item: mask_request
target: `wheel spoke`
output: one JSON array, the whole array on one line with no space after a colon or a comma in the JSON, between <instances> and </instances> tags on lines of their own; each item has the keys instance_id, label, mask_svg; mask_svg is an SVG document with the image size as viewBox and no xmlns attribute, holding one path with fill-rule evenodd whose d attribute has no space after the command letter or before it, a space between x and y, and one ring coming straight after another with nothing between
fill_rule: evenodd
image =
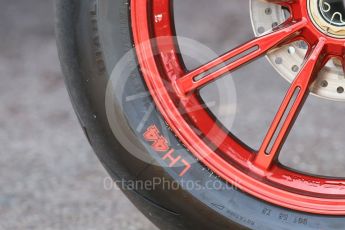
<instances>
[{"instance_id":1,"label":"wheel spoke","mask_svg":"<svg viewBox=\"0 0 345 230\"><path fill-rule=\"evenodd\" d=\"M254 164L260 168L265 170L269 169L272 164L278 157L281 148L300 111L302 108L306 98L309 94L309 88L321 67L323 62L321 57L325 43L325 39L321 38L316 46L314 46L308 56L303 67L291 85L276 115L266 136L255 160Z\"/></svg>"},{"instance_id":2,"label":"wheel spoke","mask_svg":"<svg viewBox=\"0 0 345 230\"><path fill-rule=\"evenodd\" d=\"M208 84L226 73L231 71L267 53L267 51L277 46L286 41L302 29L306 25L307 21L304 18L303 20L296 22L289 21L276 28L272 32L256 38L239 47L232 50L218 58L200 67L177 80L176 85L179 91L185 94L193 91Z\"/></svg>"}]
</instances>

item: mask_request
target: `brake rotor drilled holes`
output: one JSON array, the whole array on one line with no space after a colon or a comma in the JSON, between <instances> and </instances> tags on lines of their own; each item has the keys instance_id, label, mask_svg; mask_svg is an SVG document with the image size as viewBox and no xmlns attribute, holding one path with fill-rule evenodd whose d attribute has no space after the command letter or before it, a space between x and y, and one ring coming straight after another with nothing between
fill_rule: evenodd
<instances>
[{"instance_id":1,"label":"brake rotor drilled holes","mask_svg":"<svg viewBox=\"0 0 345 230\"><path fill-rule=\"evenodd\" d=\"M267 15L271 15L272 13L272 9L270 8L266 8L265 11L266 16Z\"/></svg>"},{"instance_id":2,"label":"brake rotor drilled holes","mask_svg":"<svg viewBox=\"0 0 345 230\"><path fill-rule=\"evenodd\" d=\"M278 66L279 65L283 63L283 59L281 57L277 57L275 60L275 62Z\"/></svg>"},{"instance_id":3,"label":"brake rotor drilled holes","mask_svg":"<svg viewBox=\"0 0 345 230\"><path fill-rule=\"evenodd\" d=\"M258 32L259 34L263 34L265 32L265 28L261 26L261 27L258 28Z\"/></svg>"},{"instance_id":4,"label":"brake rotor drilled holes","mask_svg":"<svg viewBox=\"0 0 345 230\"><path fill-rule=\"evenodd\" d=\"M308 44L304 41L300 41L302 42L298 42L298 48L306 50L308 48Z\"/></svg>"},{"instance_id":5,"label":"brake rotor drilled holes","mask_svg":"<svg viewBox=\"0 0 345 230\"><path fill-rule=\"evenodd\" d=\"M340 87L337 88L337 92L340 94L344 93L344 88L340 86Z\"/></svg>"},{"instance_id":6,"label":"brake rotor drilled holes","mask_svg":"<svg viewBox=\"0 0 345 230\"><path fill-rule=\"evenodd\" d=\"M299 67L297 65L293 65L295 66L292 66L292 71L296 73L297 72L299 71Z\"/></svg>"},{"instance_id":7,"label":"brake rotor drilled holes","mask_svg":"<svg viewBox=\"0 0 345 230\"><path fill-rule=\"evenodd\" d=\"M324 80L322 81L321 81L320 85L322 85L320 86L324 88L328 86L328 81Z\"/></svg>"},{"instance_id":8,"label":"brake rotor drilled holes","mask_svg":"<svg viewBox=\"0 0 345 230\"><path fill-rule=\"evenodd\" d=\"M279 25L278 22L274 22L273 24L272 22L272 27L273 29L277 27Z\"/></svg>"}]
</instances>

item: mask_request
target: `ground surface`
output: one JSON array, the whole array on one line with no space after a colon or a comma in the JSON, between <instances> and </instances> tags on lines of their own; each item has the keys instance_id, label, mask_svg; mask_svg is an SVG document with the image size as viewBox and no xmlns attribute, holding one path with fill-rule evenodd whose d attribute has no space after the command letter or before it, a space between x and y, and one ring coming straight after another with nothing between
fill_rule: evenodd
<instances>
[{"instance_id":1,"label":"ground surface","mask_svg":"<svg viewBox=\"0 0 345 230\"><path fill-rule=\"evenodd\" d=\"M155 229L117 189L109 191L102 184L107 175L90 148L79 126L70 104L64 85L58 62L53 30L53 13L52 0L18 0L14 1L1 0L0 16L0 152L0 229L67 229L80 230L93 229ZM344 175L344 155L341 150L345 148L343 140L342 123L343 104L333 104L312 98L298 123L300 128L294 129L283 159L287 164L312 172L323 172L327 174ZM236 81L239 100L238 113L234 127L239 135L255 144L261 137L255 134L258 130L265 130L282 97L282 89L286 89L286 83L268 67L264 68L262 64L265 60L259 61L260 68L250 67L233 75L245 75ZM185 35L197 39L220 53L233 43L223 41L228 36L233 40L244 41L253 36L251 32L242 28L244 17L248 26L248 2L240 0L235 1L237 6L219 7L226 0L214 0L212 6L206 8L202 5L209 0L184 0L184 6L180 6L178 12L188 15L180 18L183 25L180 29ZM247 101L255 105L267 106L256 110L242 105ZM187 8L194 4L194 12L199 12L194 18L190 18ZM220 12L232 12L235 16L219 18ZM204 20L206 24L190 27L196 19ZM258 97L254 92L262 92L262 98ZM309 114L317 114L316 118L311 119ZM253 74L259 74L261 78L253 78ZM204 13L205 10L213 10L213 13ZM275 88L272 78L276 78ZM310 137L317 132L316 138ZM245 123L247 128L241 129Z\"/></svg>"},{"instance_id":2,"label":"ground surface","mask_svg":"<svg viewBox=\"0 0 345 230\"><path fill-rule=\"evenodd\" d=\"M120 229L150 230L155 228L127 199L121 192L115 189L109 191L104 189L103 182L107 175L89 146L79 126L69 101L64 85L60 69L55 45L53 23L53 4L51 0L23 0L9 1L1 0L0 19L0 74L1 78L0 91L0 194L0 229L69 229L73 230L104 229Z\"/></svg>"}]
</instances>

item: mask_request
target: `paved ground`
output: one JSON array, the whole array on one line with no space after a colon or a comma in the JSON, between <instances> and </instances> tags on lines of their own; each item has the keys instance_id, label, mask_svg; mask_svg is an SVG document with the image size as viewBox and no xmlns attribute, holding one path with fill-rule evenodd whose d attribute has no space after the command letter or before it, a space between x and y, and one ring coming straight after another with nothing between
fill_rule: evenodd
<instances>
[{"instance_id":1,"label":"paved ground","mask_svg":"<svg viewBox=\"0 0 345 230\"><path fill-rule=\"evenodd\" d=\"M51 0L21 0L11 1L1 0L0 19L0 74L1 78L0 91L0 204L0 229L70 229L74 230L99 229L143 229L154 229L151 224L127 199L121 192L116 190L108 191L104 189L103 182L107 175L94 155L82 133L71 107L63 82L56 51L53 28L53 9Z\"/></svg>"},{"instance_id":2,"label":"paved ground","mask_svg":"<svg viewBox=\"0 0 345 230\"><path fill-rule=\"evenodd\" d=\"M0 18L0 150L0 229L153 229L153 227L118 190L108 191L104 189L103 182L107 175L90 148L80 129L68 99L58 62L53 31L52 0L19 0L13 1L1 0ZM341 150L345 148L342 131L339 127L342 123L343 104L333 104L313 98L298 122L302 128L296 129L289 139L292 147L287 148L284 159L288 164L314 172L324 172L330 174L344 174L344 155ZM254 133L266 128L282 96L281 91L286 88L286 83L274 74L271 68L261 67L265 60L258 61L261 68L250 67L242 72L243 77L236 80L239 98L241 98L235 126L239 135L255 144L261 137ZM247 4L240 0L240 8L245 10L245 14L231 6L222 8L223 12L233 11L235 18L218 18L217 7L208 7L215 12L206 14L201 2L206 0L197 0L196 8L200 12L197 17L210 24L191 28L187 23L182 29L186 36L194 37L219 52L232 43L222 42L228 36L239 41L244 41L251 35L250 30L242 29L243 22L237 18L246 18L248 23ZM242 105L246 101L256 105L265 103L266 108L256 110ZM315 132L315 125L320 127L315 139L310 137ZM213 6L220 4L225 0L213 0ZM253 80L253 73L259 73L261 78ZM181 21L188 20L192 25L193 19L181 17ZM187 12L187 7L181 6L179 12ZM196 1L186 0L184 4L191 5ZM316 118L310 119L309 113L317 114ZM329 156L333 151L335 154L331 162ZM258 97L255 92L261 92L263 98ZM232 29L227 31L230 19ZM250 128L240 129L246 123ZM267 86L273 86L268 91Z\"/></svg>"}]
</instances>

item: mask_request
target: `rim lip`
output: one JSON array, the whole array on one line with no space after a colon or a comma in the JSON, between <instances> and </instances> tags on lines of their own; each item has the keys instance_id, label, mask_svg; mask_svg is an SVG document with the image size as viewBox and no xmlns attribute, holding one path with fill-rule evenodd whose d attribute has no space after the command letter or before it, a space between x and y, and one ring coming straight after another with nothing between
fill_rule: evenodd
<instances>
[{"instance_id":1,"label":"rim lip","mask_svg":"<svg viewBox=\"0 0 345 230\"><path fill-rule=\"evenodd\" d=\"M148 70L149 74L143 73L147 86L159 110L167 122L174 132L179 138L194 155L201 159L204 164L224 179L231 183L236 185L242 190L256 197L283 207L290 208L295 210L319 214L336 215L344 215L345 211L345 199L330 199L317 197L313 197L289 192L269 185L253 177L233 166L216 154L195 134L176 108L161 78L155 76L161 75L155 62L152 58L153 56L152 46L149 42L150 38L148 16L148 0L139 1L131 0L131 15L132 29L138 60L142 69ZM265 174L267 179L273 174ZM326 187L328 179L324 179ZM307 181L299 181L299 183L304 183ZM241 181L237 180L241 177Z\"/></svg>"}]
</instances>

